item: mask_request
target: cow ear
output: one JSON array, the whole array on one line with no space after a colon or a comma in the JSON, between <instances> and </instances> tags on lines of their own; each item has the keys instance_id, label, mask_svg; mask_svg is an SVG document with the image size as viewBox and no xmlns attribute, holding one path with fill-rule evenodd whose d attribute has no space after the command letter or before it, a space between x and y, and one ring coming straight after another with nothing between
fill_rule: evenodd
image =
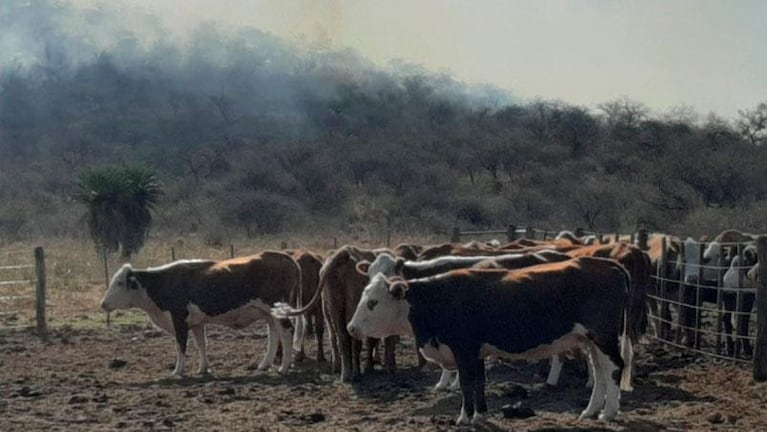
<instances>
[{"instance_id":1,"label":"cow ear","mask_svg":"<svg viewBox=\"0 0 767 432\"><path fill-rule=\"evenodd\" d=\"M401 300L405 298L408 290L408 286L407 282L399 278L389 280L390 284L389 287L389 291L396 299Z\"/></svg>"},{"instance_id":2,"label":"cow ear","mask_svg":"<svg viewBox=\"0 0 767 432\"><path fill-rule=\"evenodd\" d=\"M357 272L363 275L368 275L368 271L371 263L370 262L366 260L362 260L357 263L355 267L356 267Z\"/></svg>"}]
</instances>

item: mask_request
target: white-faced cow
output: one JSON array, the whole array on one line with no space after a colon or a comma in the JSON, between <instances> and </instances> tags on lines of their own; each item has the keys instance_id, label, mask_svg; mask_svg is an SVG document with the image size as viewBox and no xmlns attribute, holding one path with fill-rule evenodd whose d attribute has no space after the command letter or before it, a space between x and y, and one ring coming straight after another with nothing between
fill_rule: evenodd
<instances>
[{"instance_id":1,"label":"white-faced cow","mask_svg":"<svg viewBox=\"0 0 767 432\"><path fill-rule=\"evenodd\" d=\"M130 264L123 265L112 277L109 288L101 302L101 307L107 311L131 308L140 308L148 314L153 323L176 338L176 366L171 376L182 376L185 370L187 338L190 330L198 348L200 360L198 373L207 373L209 365L206 350L205 324L214 324L240 329L258 321L266 321L269 328L269 337L267 354L258 368L262 370L269 368L275 358L278 343L282 342L284 352L279 372L286 372L292 360L292 345L289 320L276 320L271 313L271 305L278 302L284 302L291 291L300 289L301 277L300 269L295 260L288 255L280 252L265 251L257 255L219 261L201 260L181 260L159 267L135 270Z\"/></svg>"},{"instance_id":2,"label":"white-faced cow","mask_svg":"<svg viewBox=\"0 0 767 432\"><path fill-rule=\"evenodd\" d=\"M372 263L368 261L360 261L357 265L357 270L362 274L370 278L380 273L387 277L397 276L407 279L418 279L436 275L453 270L471 267L479 268L516 269L544 263L563 261L572 258L565 254L549 250L543 250L536 253L519 253L494 256L446 256L424 261L410 261L385 253L379 254ZM457 370L442 366L441 376L434 388L435 391L457 388L459 384Z\"/></svg>"},{"instance_id":3,"label":"white-faced cow","mask_svg":"<svg viewBox=\"0 0 767 432\"><path fill-rule=\"evenodd\" d=\"M413 333L425 357L439 364L458 367L463 401L458 423L481 422L487 410L485 395L485 356L495 356L512 359L538 360L578 348L588 352L595 382L588 405L580 416L585 418L600 414L600 418L611 421L618 413L620 391L616 381L619 375L621 388L629 388L629 378L623 365L632 361L633 352L625 316L628 299L629 274L621 265L610 259L583 257L557 263L539 265L517 270L471 269L455 270L425 279L405 280L397 277L388 278L381 273L374 275L364 291L348 329L354 337L384 337L396 334Z\"/></svg>"}]
</instances>

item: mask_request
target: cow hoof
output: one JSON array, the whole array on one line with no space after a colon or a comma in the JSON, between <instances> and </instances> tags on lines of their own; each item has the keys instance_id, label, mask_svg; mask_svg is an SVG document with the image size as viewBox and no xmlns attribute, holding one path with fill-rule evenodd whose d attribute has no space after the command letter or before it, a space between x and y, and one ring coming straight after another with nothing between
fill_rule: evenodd
<instances>
[{"instance_id":1,"label":"cow hoof","mask_svg":"<svg viewBox=\"0 0 767 432\"><path fill-rule=\"evenodd\" d=\"M461 426L470 425L471 421L466 413L462 411L460 415L457 419L456 421L456 425Z\"/></svg>"},{"instance_id":2,"label":"cow hoof","mask_svg":"<svg viewBox=\"0 0 767 432\"><path fill-rule=\"evenodd\" d=\"M300 362L304 360L305 360L306 357L304 352L300 351L297 351L294 357L294 361L296 362Z\"/></svg>"},{"instance_id":3,"label":"cow hoof","mask_svg":"<svg viewBox=\"0 0 767 432\"><path fill-rule=\"evenodd\" d=\"M258 365L257 370L260 371L265 371L269 369L270 367L271 366L267 363L262 363Z\"/></svg>"},{"instance_id":4,"label":"cow hoof","mask_svg":"<svg viewBox=\"0 0 767 432\"><path fill-rule=\"evenodd\" d=\"M211 374L211 370L208 368L204 368L206 369L201 369L197 371L198 375L205 376L210 376Z\"/></svg>"},{"instance_id":5,"label":"cow hoof","mask_svg":"<svg viewBox=\"0 0 767 432\"><path fill-rule=\"evenodd\" d=\"M594 418L597 413L596 411L592 411L587 409L582 412L579 417L579 420L589 419Z\"/></svg>"},{"instance_id":6,"label":"cow hoof","mask_svg":"<svg viewBox=\"0 0 767 432\"><path fill-rule=\"evenodd\" d=\"M485 424L486 420L486 419L485 415L478 412L475 412L475 413L471 421L472 425L480 425Z\"/></svg>"},{"instance_id":7,"label":"cow hoof","mask_svg":"<svg viewBox=\"0 0 767 432\"><path fill-rule=\"evenodd\" d=\"M611 421L615 419L617 415L617 412L609 412L605 411L601 413L600 413L598 417L599 420L607 422Z\"/></svg>"},{"instance_id":8,"label":"cow hoof","mask_svg":"<svg viewBox=\"0 0 767 432\"><path fill-rule=\"evenodd\" d=\"M283 374L287 372L289 370L290 366L280 366L278 369L278 373Z\"/></svg>"}]
</instances>

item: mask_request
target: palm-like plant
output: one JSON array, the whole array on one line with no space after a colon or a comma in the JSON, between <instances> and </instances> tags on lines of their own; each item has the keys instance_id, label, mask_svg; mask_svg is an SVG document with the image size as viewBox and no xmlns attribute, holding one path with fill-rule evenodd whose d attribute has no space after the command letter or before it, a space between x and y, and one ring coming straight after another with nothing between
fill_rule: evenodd
<instances>
[{"instance_id":1,"label":"palm-like plant","mask_svg":"<svg viewBox=\"0 0 767 432\"><path fill-rule=\"evenodd\" d=\"M149 171L141 168L106 168L97 170L89 170L80 175L77 186L78 191L74 198L88 206L88 212L85 217L90 234L98 249L108 252L120 252L122 257L126 259L141 249L148 234L152 219L151 213L162 192L155 175Z\"/></svg>"}]
</instances>

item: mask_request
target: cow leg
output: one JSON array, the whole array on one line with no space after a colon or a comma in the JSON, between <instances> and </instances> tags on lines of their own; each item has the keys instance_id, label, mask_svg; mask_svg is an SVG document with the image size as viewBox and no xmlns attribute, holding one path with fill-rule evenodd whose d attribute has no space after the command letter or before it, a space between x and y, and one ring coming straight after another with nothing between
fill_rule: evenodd
<instances>
[{"instance_id":1,"label":"cow leg","mask_svg":"<svg viewBox=\"0 0 767 432\"><path fill-rule=\"evenodd\" d=\"M436 391L446 390L451 383L452 378L452 371L442 366L442 370L440 378L438 382L432 390Z\"/></svg>"},{"instance_id":2,"label":"cow leg","mask_svg":"<svg viewBox=\"0 0 767 432\"><path fill-rule=\"evenodd\" d=\"M183 316L177 315L179 316L173 315L173 322L174 330L176 341L176 364L174 370L171 375L173 377L180 377L184 375L186 363L186 352L189 328Z\"/></svg>"},{"instance_id":3,"label":"cow leg","mask_svg":"<svg viewBox=\"0 0 767 432\"><path fill-rule=\"evenodd\" d=\"M351 349L352 380L358 379L361 375L361 363L362 341L349 337L351 341L350 345Z\"/></svg>"},{"instance_id":4,"label":"cow leg","mask_svg":"<svg viewBox=\"0 0 767 432\"><path fill-rule=\"evenodd\" d=\"M476 366L476 377L475 375L476 382L474 390L474 393L476 408L474 415L472 419L472 424L479 424L483 423L488 409L487 406L485 394L485 382L486 378L485 369L485 363L484 359L479 359Z\"/></svg>"},{"instance_id":5,"label":"cow leg","mask_svg":"<svg viewBox=\"0 0 767 432\"><path fill-rule=\"evenodd\" d=\"M266 355L259 365L257 370L262 371L267 370L272 364L276 356L280 340L278 330L276 329L277 323L271 318L267 318L268 336L268 342Z\"/></svg>"},{"instance_id":6,"label":"cow leg","mask_svg":"<svg viewBox=\"0 0 767 432\"><path fill-rule=\"evenodd\" d=\"M380 363L380 361L377 361L378 353L378 348L380 340L372 338L365 338L366 354L366 360L365 365L363 371L364 374L368 374L374 371L374 365L376 362Z\"/></svg>"},{"instance_id":7,"label":"cow leg","mask_svg":"<svg viewBox=\"0 0 767 432\"><path fill-rule=\"evenodd\" d=\"M559 354L552 355L550 370L546 382L547 385L553 386L557 386L560 376L562 368L563 363L561 359Z\"/></svg>"},{"instance_id":8,"label":"cow leg","mask_svg":"<svg viewBox=\"0 0 767 432\"><path fill-rule=\"evenodd\" d=\"M722 323L724 327L724 331L726 336L726 345L727 355L734 356L735 349L733 337L733 325L732 320L733 316L731 312L736 309L736 296L729 292L727 293L723 293L722 297L725 311L722 317Z\"/></svg>"},{"instance_id":9,"label":"cow leg","mask_svg":"<svg viewBox=\"0 0 767 432\"><path fill-rule=\"evenodd\" d=\"M479 358L479 353L475 351L470 353L470 350L463 349L456 353L453 351L455 355L459 373L462 396L462 406L460 414L456 422L457 425L465 425L470 424L477 411L478 406L475 406L478 386L480 388L478 375L480 370L479 363L485 361ZM481 386L483 392L485 386Z\"/></svg>"},{"instance_id":10,"label":"cow leg","mask_svg":"<svg viewBox=\"0 0 767 432\"><path fill-rule=\"evenodd\" d=\"M305 337L308 319L304 316L300 315L295 318L294 323L294 333L292 345L295 353L295 358L296 362L301 361L305 358Z\"/></svg>"},{"instance_id":11,"label":"cow leg","mask_svg":"<svg viewBox=\"0 0 767 432\"><path fill-rule=\"evenodd\" d=\"M275 327L282 346L283 346L283 353L281 365L278 370L278 372L283 373L287 372L293 360L293 345L291 342L292 337L291 333L288 329L290 328L290 323L288 319L280 319L275 321Z\"/></svg>"},{"instance_id":12,"label":"cow leg","mask_svg":"<svg viewBox=\"0 0 767 432\"><path fill-rule=\"evenodd\" d=\"M599 420L609 421L613 420L617 415L619 409L620 391L613 373L620 368L606 355L599 349L597 349L597 356L601 366L605 390L604 397L604 408L599 416Z\"/></svg>"},{"instance_id":13,"label":"cow leg","mask_svg":"<svg viewBox=\"0 0 767 432\"><path fill-rule=\"evenodd\" d=\"M599 354L597 353L598 349L592 342L586 343L586 349L588 354L589 366L592 370L594 378L594 384L588 404L586 408L580 415L579 419L591 418L598 414L603 407L606 390L605 376L602 370L603 366L600 360Z\"/></svg>"},{"instance_id":14,"label":"cow leg","mask_svg":"<svg viewBox=\"0 0 767 432\"><path fill-rule=\"evenodd\" d=\"M756 294L744 293L742 295L742 310L739 311L738 318L740 325L737 327L741 330L738 335L742 344L742 352L745 357L749 358L753 356L753 349L748 338L749 332L750 312L752 311L756 296L754 295Z\"/></svg>"},{"instance_id":15,"label":"cow leg","mask_svg":"<svg viewBox=\"0 0 767 432\"><path fill-rule=\"evenodd\" d=\"M396 361L395 354L396 346L399 341L399 336L391 336L384 339L384 366L386 371L391 372L396 372Z\"/></svg>"},{"instance_id":16,"label":"cow leg","mask_svg":"<svg viewBox=\"0 0 767 432\"><path fill-rule=\"evenodd\" d=\"M322 312L318 308L318 312L314 314L313 318L314 324L314 332L316 340L317 350L317 362L324 362L326 361L323 344L324 344L324 335L325 327L324 320Z\"/></svg>"},{"instance_id":17,"label":"cow leg","mask_svg":"<svg viewBox=\"0 0 767 432\"><path fill-rule=\"evenodd\" d=\"M340 329L336 328L339 356L340 356L341 372L341 382L350 382L355 375L353 369L353 349L352 345L354 341L346 331L345 329ZM359 374L358 363L356 374Z\"/></svg>"},{"instance_id":18,"label":"cow leg","mask_svg":"<svg viewBox=\"0 0 767 432\"><path fill-rule=\"evenodd\" d=\"M198 374L209 374L209 364L206 347L206 330L204 325L201 325L190 328L199 354L199 361Z\"/></svg>"}]
</instances>

